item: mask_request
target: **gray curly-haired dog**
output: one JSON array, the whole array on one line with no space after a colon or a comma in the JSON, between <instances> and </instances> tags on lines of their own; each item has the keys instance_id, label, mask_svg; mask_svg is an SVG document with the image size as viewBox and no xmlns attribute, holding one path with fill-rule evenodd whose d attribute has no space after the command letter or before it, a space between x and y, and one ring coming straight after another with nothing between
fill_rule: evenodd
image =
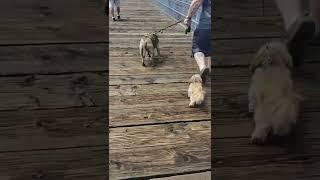
<instances>
[{"instance_id":1,"label":"gray curly-haired dog","mask_svg":"<svg viewBox=\"0 0 320 180\"><path fill-rule=\"evenodd\" d=\"M303 99L300 95L296 93L293 87L293 82L291 78L292 59L285 45L280 42L271 42L262 46L258 51L250 65L250 69L252 74L249 92L249 111L254 113L255 128L251 136L251 141L258 144L265 143L269 135L285 136L289 134L292 128L296 123L298 118L300 108L300 104Z\"/></svg>"},{"instance_id":2,"label":"gray curly-haired dog","mask_svg":"<svg viewBox=\"0 0 320 180\"><path fill-rule=\"evenodd\" d=\"M159 41L158 36L154 33L149 33L151 34L146 34L145 36L141 38L139 46L140 54L140 55L142 59L142 66L144 66L147 64L144 62L149 61L151 65L155 65L154 61L155 55L155 48L157 51L157 55L159 59L160 54L159 45Z\"/></svg>"}]
</instances>

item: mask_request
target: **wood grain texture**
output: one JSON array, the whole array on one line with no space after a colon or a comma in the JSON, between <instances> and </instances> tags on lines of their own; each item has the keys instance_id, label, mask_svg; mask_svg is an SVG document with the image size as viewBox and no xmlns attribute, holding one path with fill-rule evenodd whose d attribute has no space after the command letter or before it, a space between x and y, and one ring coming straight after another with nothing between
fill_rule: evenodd
<instances>
[{"instance_id":1,"label":"wood grain texture","mask_svg":"<svg viewBox=\"0 0 320 180\"><path fill-rule=\"evenodd\" d=\"M73 0L69 1L53 0L34 0L26 1L10 0L1 2L0 21L0 139L0 179L6 180L39 179L47 180L60 179L106 179L107 173L106 163L107 155L107 92L106 81L107 63L106 59L107 51L107 23L103 14L104 0Z\"/></svg>"},{"instance_id":2,"label":"wood grain texture","mask_svg":"<svg viewBox=\"0 0 320 180\"><path fill-rule=\"evenodd\" d=\"M139 177L149 175L167 174L210 169L210 133L211 135L210 121L200 122L180 123L134 127L114 128L110 129L110 147L109 145L110 160L109 165L111 178L118 178Z\"/></svg>"},{"instance_id":3,"label":"wood grain texture","mask_svg":"<svg viewBox=\"0 0 320 180\"><path fill-rule=\"evenodd\" d=\"M281 37L285 35L282 19L280 16L270 16L246 17L230 17L220 17L213 21L213 27L214 35L212 36L214 40L224 39L239 38L250 38L273 37Z\"/></svg>"},{"instance_id":4,"label":"wood grain texture","mask_svg":"<svg viewBox=\"0 0 320 180\"><path fill-rule=\"evenodd\" d=\"M106 180L106 164L105 160L106 158L107 146L99 146L97 147L74 148L62 149L55 149L36 151L14 152L0 153L0 178L5 180L10 179L20 180L27 179L40 179L51 180L56 179L85 180L89 179Z\"/></svg>"},{"instance_id":5,"label":"wood grain texture","mask_svg":"<svg viewBox=\"0 0 320 180\"><path fill-rule=\"evenodd\" d=\"M196 173L188 175L182 175L174 176L163 178L155 178L152 180L196 180L194 179L201 180L211 180L211 172L209 171L210 172Z\"/></svg>"},{"instance_id":6,"label":"wood grain texture","mask_svg":"<svg viewBox=\"0 0 320 180\"><path fill-rule=\"evenodd\" d=\"M0 27L0 44L23 44L73 42L90 42L103 41L106 37L106 31L107 27L104 15L104 0L89 1L87 0L71 0L67 1L61 0L54 1L50 0L36 0L26 1L12 0L10 1L6 1L1 5L0 22L1 26Z\"/></svg>"},{"instance_id":7,"label":"wood grain texture","mask_svg":"<svg viewBox=\"0 0 320 180\"><path fill-rule=\"evenodd\" d=\"M6 111L0 113L0 141L2 142L0 146L0 152L15 151L24 151L59 148L90 146L102 145L106 144L107 139L105 138L107 117L106 112L107 110L105 105L100 107L68 108L49 110L28 110Z\"/></svg>"},{"instance_id":8,"label":"wood grain texture","mask_svg":"<svg viewBox=\"0 0 320 180\"><path fill-rule=\"evenodd\" d=\"M0 74L5 76L12 75L44 74L72 73L73 72L102 71L106 71L107 69L105 60L107 56L106 50L107 48L107 44L83 44L79 45L75 44L70 45L66 44L67 45L41 45L19 46L0 46Z\"/></svg>"},{"instance_id":9,"label":"wood grain texture","mask_svg":"<svg viewBox=\"0 0 320 180\"><path fill-rule=\"evenodd\" d=\"M105 76L97 73L82 73L78 74L74 74L60 75L34 75L11 77L2 77L0 80L0 84L7 84L0 91L0 98L2 102L7 102L0 105L0 110L21 110L44 109L53 109L73 107L79 107L102 106L107 104L106 100L107 94L106 95Z\"/></svg>"},{"instance_id":10,"label":"wood grain texture","mask_svg":"<svg viewBox=\"0 0 320 180\"><path fill-rule=\"evenodd\" d=\"M175 22L166 15L159 11L158 7L146 0L121 1L123 9L121 13L122 21L110 22L109 51L109 118L110 136L109 166L110 170L109 179L123 179L127 178L148 179L159 177L164 177L209 170L211 162L211 111L210 107L211 99L210 82L205 86L207 93L205 105L199 108L188 108L189 101L187 94L189 78L198 71L195 61L191 57L191 34L185 35L184 30L180 25L170 28L159 34L161 58L163 62L154 67L142 67L138 47L140 39L145 33L148 33Z\"/></svg>"}]
</instances>

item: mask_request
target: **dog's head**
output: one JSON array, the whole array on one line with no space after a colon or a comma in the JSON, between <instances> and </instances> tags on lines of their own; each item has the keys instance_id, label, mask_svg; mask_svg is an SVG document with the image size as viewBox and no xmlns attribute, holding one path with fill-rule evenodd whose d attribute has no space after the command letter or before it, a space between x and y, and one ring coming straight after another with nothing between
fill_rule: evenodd
<instances>
[{"instance_id":1,"label":"dog's head","mask_svg":"<svg viewBox=\"0 0 320 180\"><path fill-rule=\"evenodd\" d=\"M250 62L250 71L253 73L257 67L267 62L272 65L281 66L285 66L290 69L291 69L293 65L292 62L292 58L287 49L287 48L284 43L280 42L273 41L265 44L261 47L255 55L254 59Z\"/></svg>"},{"instance_id":2,"label":"dog's head","mask_svg":"<svg viewBox=\"0 0 320 180\"><path fill-rule=\"evenodd\" d=\"M202 80L200 75L198 74L196 74L192 76L189 80L189 84L192 83L202 83Z\"/></svg>"}]
</instances>

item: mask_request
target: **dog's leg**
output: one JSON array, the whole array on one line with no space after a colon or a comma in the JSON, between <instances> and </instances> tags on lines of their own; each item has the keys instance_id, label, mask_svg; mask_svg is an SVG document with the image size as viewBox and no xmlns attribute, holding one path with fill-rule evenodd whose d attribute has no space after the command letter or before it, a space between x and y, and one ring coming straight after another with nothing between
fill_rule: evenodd
<instances>
[{"instance_id":1,"label":"dog's leg","mask_svg":"<svg viewBox=\"0 0 320 180\"><path fill-rule=\"evenodd\" d=\"M251 142L255 144L264 144L267 139L269 133L271 129L271 124L270 124L264 119L263 119L259 121L256 120L255 123L255 127L253 132L251 136Z\"/></svg>"},{"instance_id":2,"label":"dog's leg","mask_svg":"<svg viewBox=\"0 0 320 180\"><path fill-rule=\"evenodd\" d=\"M154 63L155 59L154 61L155 55L154 57L155 51L155 50L156 49L152 48L151 61L151 65L154 66L155 66L155 61Z\"/></svg>"},{"instance_id":3,"label":"dog's leg","mask_svg":"<svg viewBox=\"0 0 320 180\"><path fill-rule=\"evenodd\" d=\"M267 139L268 134L270 129L270 127L266 126L265 127L259 126L257 128L256 126L251 136L251 142L255 144L264 144Z\"/></svg>"},{"instance_id":4,"label":"dog's leg","mask_svg":"<svg viewBox=\"0 0 320 180\"><path fill-rule=\"evenodd\" d=\"M190 100L189 107L192 107L190 108L195 107L196 102L194 100Z\"/></svg>"},{"instance_id":5,"label":"dog's leg","mask_svg":"<svg viewBox=\"0 0 320 180\"><path fill-rule=\"evenodd\" d=\"M140 53L142 60L142 66L145 66L144 58L145 54L144 56L145 51L144 47L143 43L144 45L144 41L141 39L139 47Z\"/></svg>"},{"instance_id":6,"label":"dog's leg","mask_svg":"<svg viewBox=\"0 0 320 180\"><path fill-rule=\"evenodd\" d=\"M188 90L188 98L192 97L191 96L191 92L192 94L191 89L190 87Z\"/></svg>"},{"instance_id":7,"label":"dog's leg","mask_svg":"<svg viewBox=\"0 0 320 180\"><path fill-rule=\"evenodd\" d=\"M156 49L157 47L157 56L160 57L160 51L158 43Z\"/></svg>"},{"instance_id":8,"label":"dog's leg","mask_svg":"<svg viewBox=\"0 0 320 180\"><path fill-rule=\"evenodd\" d=\"M157 45L157 57L159 62L162 62L160 55L160 52L159 45Z\"/></svg>"}]
</instances>

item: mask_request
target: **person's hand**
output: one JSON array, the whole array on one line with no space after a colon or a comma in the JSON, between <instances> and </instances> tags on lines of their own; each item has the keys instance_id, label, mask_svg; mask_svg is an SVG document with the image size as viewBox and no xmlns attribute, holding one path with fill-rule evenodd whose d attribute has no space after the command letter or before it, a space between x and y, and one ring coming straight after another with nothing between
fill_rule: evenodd
<instances>
[{"instance_id":1,"label":"person's hand","mask_svg":"<svg viewBox=\"0 0 320 180\"><path fill-rule=\"evenodd\" d=\"M191 26L191 18L187 17L186 17L184 21L184 24L188 26L188 27Z\"/></svg>"}]
</instances>

